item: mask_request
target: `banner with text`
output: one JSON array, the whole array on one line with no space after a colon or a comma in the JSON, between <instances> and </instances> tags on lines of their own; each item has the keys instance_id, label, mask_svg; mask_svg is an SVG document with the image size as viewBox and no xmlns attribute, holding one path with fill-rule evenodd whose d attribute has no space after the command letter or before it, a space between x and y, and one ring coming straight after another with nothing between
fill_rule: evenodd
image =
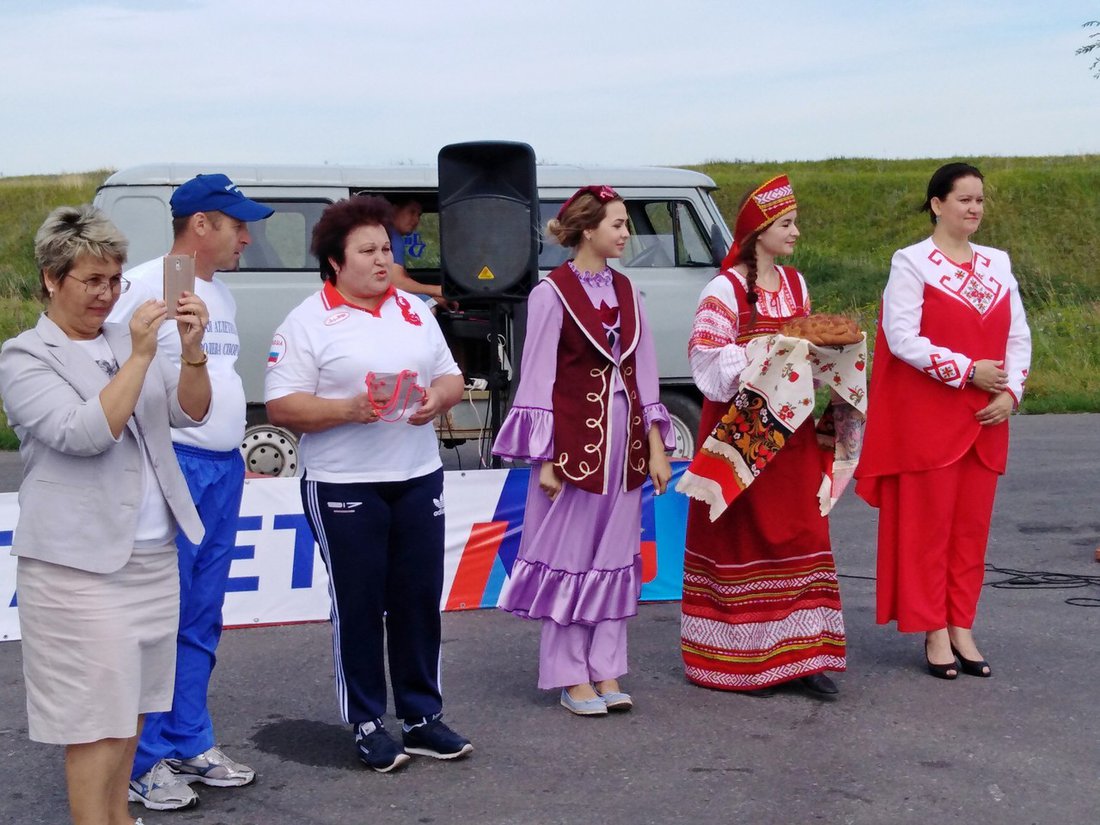
<instances>
[{"instance_id":1,"label":"banner with text","mask_svg":"<svg viewBox=\"0 0 1100 825\"><path fill-rule=\"evenodd\" d=\"M226 626L251 626L323 620L329 617L328 577L302 510L298 479L263 479L246 481L223 615ZM445 575L441 608L446 611L495 607L518 551L529 476L528 469L446 471L443 494L446 506ZM640 539L643 564L643 602L680 599L687 499L672 490L687 462L674 462L674 475L667 494L654 498L648 481L644 489ZM9 553L18 516L17 493L0 494L0 640L19 639L16 587L16 560Z\"/></svg>"}]
</instances>

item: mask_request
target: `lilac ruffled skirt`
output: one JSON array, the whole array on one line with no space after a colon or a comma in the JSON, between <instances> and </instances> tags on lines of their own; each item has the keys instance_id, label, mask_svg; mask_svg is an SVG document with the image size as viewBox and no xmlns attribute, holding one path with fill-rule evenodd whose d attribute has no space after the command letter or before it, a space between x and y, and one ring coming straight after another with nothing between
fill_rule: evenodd
<instances>
[{"instance_id":1,"label":"lilac ruffled skirt","mask_svg":"<svg viewBox=\"0 0 1100 825\"><path fill-rule=\"evenodd\" d=\"M500 601L501 608L529 619L550 619L561 625L580 624L594 625L602 621L624 619L636 615L641 585L640 527L641 488L625 493L621 491L625 443L618 439L611 449L609 492L603 495L586 492L566 483L553 503L539 487L537 468L532 468L520 549ZM622 392L615 393L613 407L613 433L625 433L627 405Z\"/></svg>"}]
</instances>

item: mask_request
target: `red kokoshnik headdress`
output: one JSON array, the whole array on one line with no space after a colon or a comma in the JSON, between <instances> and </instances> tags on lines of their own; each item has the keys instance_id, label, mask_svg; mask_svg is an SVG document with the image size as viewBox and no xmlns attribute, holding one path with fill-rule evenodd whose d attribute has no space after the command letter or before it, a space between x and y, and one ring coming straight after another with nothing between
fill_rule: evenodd
<instances>
[{"instance_id":1,"label":"red kokoshnik headdress","mask_svg":"<svg viewBox=\"0 0 1100 825\"><path fill-rule=\"evenodd\" d=\"M741 249L741 243L751 234L765 228L783 215L796 209L797 205L790 182L786 175L779 175L767 181L752 192L746 200L737 215L734 230L734 242L721 265L721 271L727 270L737 262Z\"/></svg>"}]
</instances>

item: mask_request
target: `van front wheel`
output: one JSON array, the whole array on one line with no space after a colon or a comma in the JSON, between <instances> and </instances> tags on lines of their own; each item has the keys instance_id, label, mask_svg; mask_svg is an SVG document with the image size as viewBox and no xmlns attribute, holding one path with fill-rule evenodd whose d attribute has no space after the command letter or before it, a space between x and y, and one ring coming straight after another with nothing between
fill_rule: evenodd
<instances>
[{"instance_id":1,"label":"van front wheel","mask_svg":"<svg viewBox=\"0 0 1100 825\"><path fill-rule=\"evenodd\" d=\"M240 450L245 462L246 471L254 474L277 477L292 477L300 475L297 437L289 431L268 423L261 423L247 428Z\"/></svg>"},{"instance_id":2,"label":"van front wheel","mask_svg":"<svg viewBox=\"0 0 1100 825\"><path fill-rule=\"evenodd\" d=\"M665 389L661 394L661 401L669 412L676 444L672 457L677 458L693 458L696 450L696 441L702 408L697 400L685 393Z\"/></svg>"}]
</instances>

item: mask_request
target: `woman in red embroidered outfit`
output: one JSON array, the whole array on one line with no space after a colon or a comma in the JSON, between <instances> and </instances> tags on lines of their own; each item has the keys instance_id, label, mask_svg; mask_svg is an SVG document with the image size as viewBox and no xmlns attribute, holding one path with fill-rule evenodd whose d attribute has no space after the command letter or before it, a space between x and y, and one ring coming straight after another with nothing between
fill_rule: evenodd
<instances>
[{"instance_id":1,"label":"woman in red embroidered outfit","mask_svg":"<svg viewBox=\"0 0 1100 825\"><path fill-rule=\"evenodd\" d=\"M838 688L823 671L845 669L845 640L839 592L826 517L821 515L817 492L822 480L822 454L810 415L760 476L712 523L705 503L690 501L686 542L681 641L687 679L707 687L769 696L777 684L793 680L817 697L835 694ZM688 351L694 379L705 397L700 426L700 446L726 412L738 390L740 373L747 365L745 346L753 337L774 333L789 319L809 314L810 303L802 275L792 268L776 266L775 257L790 254L798 237L796 203L788 177L779 175L748 194L739 209L734 231L735 241L718 274L704 289L698 306Z\"/></svg>"},{"instance_id":2,"label":"woman in red embroidered outfit","mask_svg":"<svg viewBox=\"0 0 1100 825\"><path fill-rule=\"evenodd\" d=\"M931 178L923 210L930 212L934 228L931 238L895 253L884 293L874 359L864 451L856 473L858 495L879 509L877 619L880 624L896 620L899 632L926 632L926 660L929 671L938 678L955 679L960 668L969 675L990 676L991 670L978 651L971 632L984 573L984 560L997 479L1005 471L1008 443L1008 417L1021 398L1030 361L1030 333L1008 256L999 250L970 243L969 238L978 229L984 210L983 177L977 168L960 162L942 166Z\"/></svg>"},{"instance_id":3,"label":"woman in red embroidered outfit","mask_svg":"<svg viewBox=\"0 0 1100 825\"><path fill-rule=\"evenodd\" d=\"M607 257L619 258L629 236L625 204L610 187L588 186L576 192L547 227L563 246L575 248L575 258L560 266L531 292L521 380L511 409L493 446L496 455L533 462L521 546L500 604L506 610L542 622L538 685L544 689L562 688L561 704L578 715L604 715L610 710L630 710L633 699L619 688L618 678L627 671L626 619L636 614L641 582L640 542L641 486L649 475L657 494L663 493L672 472L665 451L675 446L666 409L660 404L655 351L639 296L627 278L607 265Z\"/></svg>"}]
</instances>

